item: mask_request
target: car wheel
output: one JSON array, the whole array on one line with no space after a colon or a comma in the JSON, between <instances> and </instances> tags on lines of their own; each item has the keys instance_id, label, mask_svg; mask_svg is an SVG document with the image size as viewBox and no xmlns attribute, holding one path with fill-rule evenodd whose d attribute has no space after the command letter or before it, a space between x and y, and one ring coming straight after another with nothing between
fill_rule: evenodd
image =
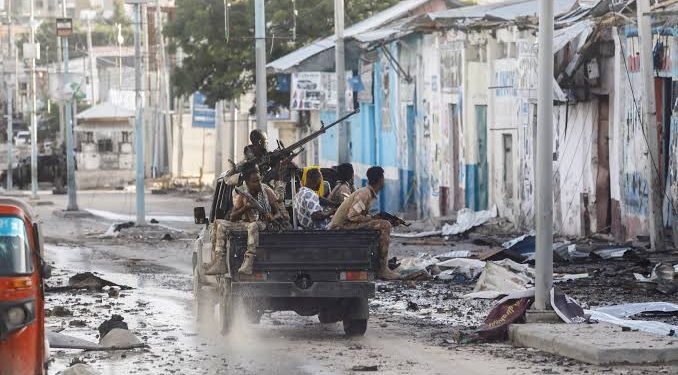
<instances>
[{"instance_id":1,"label":"car wheel","mask_svg":"<svg viewBox=\"0 0 678 375\"><path fill-rule=\"evenodd\" d=\"M347 336L362 336L365 334L367 327L367 319L343 319L343 325L344 331Z\"/></svg>"}]
</instances>

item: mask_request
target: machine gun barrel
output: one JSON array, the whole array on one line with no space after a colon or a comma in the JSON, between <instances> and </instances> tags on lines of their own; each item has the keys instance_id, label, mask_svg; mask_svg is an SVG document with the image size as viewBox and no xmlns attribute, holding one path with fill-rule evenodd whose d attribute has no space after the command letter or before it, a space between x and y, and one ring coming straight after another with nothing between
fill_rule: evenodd
<instances>
[{"instance_id":1,"label":"machine gun barrel","mask_svg":"<svg viewBox=\"0 0 678 375\"><path fill-rule=\"evenodd\" d=\"M355 114L359 113L359 108L358 108L335 121L327 125L321 122L321 128L296 142L284 148L283 150L294 150L300 147L314 139L323 134L328 130L337 125L341 123Z\"/></svg>"}]
</instances>

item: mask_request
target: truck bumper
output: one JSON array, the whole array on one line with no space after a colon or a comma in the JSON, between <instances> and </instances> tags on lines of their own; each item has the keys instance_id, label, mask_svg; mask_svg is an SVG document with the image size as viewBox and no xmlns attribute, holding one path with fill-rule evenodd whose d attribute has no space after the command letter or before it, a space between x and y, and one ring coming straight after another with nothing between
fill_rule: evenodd
<instances>
[{"instance_id":1,"label":"truck bumper","mask_svg":"<svg viewBox=\"0 0 678 375\"><path fill-rule=\"evenodd\" d=\"M306 289L302 289L291 282L233 282L231 285L233 294L243 297L284 298L295 298L299 297L314 298L372 298L375 294L375 284L371 282L315 282Z\"/></svg>"}]
</instances>

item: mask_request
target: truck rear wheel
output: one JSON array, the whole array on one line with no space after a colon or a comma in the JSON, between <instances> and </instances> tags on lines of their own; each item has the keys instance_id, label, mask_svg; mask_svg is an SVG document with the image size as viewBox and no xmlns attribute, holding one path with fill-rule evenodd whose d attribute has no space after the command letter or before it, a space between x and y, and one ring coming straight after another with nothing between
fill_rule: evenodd
<instances>
[{"instance_id":1,"label":"truck rear wheel","mask_svg":"<svg viewBox=\"0 0 678 375\"><path fill-rule=\"evenodd\" d=\"M343 319L343 325L344 331L347 336L362 336L365 334L367 327L367 319Z\"/></svg>"}]
</instances>

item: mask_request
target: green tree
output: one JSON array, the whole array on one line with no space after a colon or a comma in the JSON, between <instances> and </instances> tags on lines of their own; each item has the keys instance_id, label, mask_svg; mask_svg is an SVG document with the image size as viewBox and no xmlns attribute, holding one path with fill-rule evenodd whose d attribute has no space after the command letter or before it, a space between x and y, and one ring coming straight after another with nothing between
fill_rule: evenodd
<instances>
[{"instance_id":1,"label":"green tree","mask_svg":"<svg viewBox=\"0 0 678 375\"><path fill-rule=\"evenodd\" d=\"M206 95L208 103L235 98L250 89L254 83L254 0L233 0L231 4L229 38L227 42L224 30L224 0L176 0L176 18L165 27L165 35L171 39L170 48L181 47L185 56L180 67L176 68L172 78L177 95L190 95L197 90ZM298 15L296 19L296 40L292 40L294 20L291 0L266 0L267 39L267 61L272 61L319 38L331 35L334 31L333 0L296 0ZM345 0L347 26L364 19L395 4L399 0ZM276 98L275 92L269 97Z\"/></svg>"}]
</instances>

